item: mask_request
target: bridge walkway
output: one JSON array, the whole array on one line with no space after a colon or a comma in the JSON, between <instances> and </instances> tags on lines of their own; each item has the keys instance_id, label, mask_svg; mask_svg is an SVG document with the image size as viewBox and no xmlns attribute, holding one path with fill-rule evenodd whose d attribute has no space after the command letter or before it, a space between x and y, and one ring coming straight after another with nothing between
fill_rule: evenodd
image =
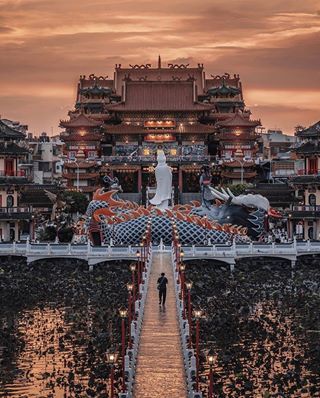
<instances>
[{"instance_id":1,"label":"bridge walkway","mask_svg":"<svg viewBox=\"0 0 320 398\"><path fill-rule=\"evenodd\" d=\"M154 253L153 260L148 291L138 357L134 394L134 398L182 398L187 396L185 377L179 332L179 328L175 300L172 269L171 264L171 255L168 253ZM157 280L161 272L165 272L169 282L167 292L167 300L165 308L159 307L158 300Z\"/></svg>"}]
</instances>

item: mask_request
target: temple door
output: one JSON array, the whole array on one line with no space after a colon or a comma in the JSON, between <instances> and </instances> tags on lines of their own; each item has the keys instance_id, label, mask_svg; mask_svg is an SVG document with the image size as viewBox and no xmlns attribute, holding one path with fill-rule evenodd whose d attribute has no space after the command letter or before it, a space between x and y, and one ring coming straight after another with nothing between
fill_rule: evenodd
<instances>
[{"instance_id":1,"label":"temple door","mask_svg":"<svg viewBox=\"0 0 320 398\"><path fill-rule=\"evenodd\" d=\"M5 175L8 176L13 176L14 174L14 160L12 159L5 159Z\"/></svg>"}]
</instances>

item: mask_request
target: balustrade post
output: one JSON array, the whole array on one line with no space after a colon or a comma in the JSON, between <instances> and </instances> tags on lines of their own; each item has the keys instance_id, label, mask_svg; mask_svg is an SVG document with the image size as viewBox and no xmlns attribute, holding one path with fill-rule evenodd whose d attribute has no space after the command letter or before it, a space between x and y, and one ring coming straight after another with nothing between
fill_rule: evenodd
<instances>
[{"instance_id":1,"label":"balustrade post","mask_svg":"<svg viewBox=\"0 0 320 398\"><path fill-rule=\"evenodd\" d=\"M16 243L17 242L13 241L12 246L12 250L15 255L16 252Z\"/></svg>"},{"instance_id":2,"label":"balustrade post","mask_svg":"<svg viewBox=\"0 0 320 398\"><path fill-rule=\"evenodd\" d=\"M47 245L47 254L51 254L51 247L49 242Z\"/></svg>"}]
</instances>

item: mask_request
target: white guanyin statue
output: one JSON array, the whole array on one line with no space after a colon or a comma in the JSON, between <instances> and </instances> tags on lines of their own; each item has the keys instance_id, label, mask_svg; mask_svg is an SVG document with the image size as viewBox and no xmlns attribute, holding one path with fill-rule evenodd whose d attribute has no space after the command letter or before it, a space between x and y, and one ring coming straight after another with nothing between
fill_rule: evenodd
<instances>
[{"instance_id":1,"label":"white guanyin statue","mask_svg":"<svg viewBox=\"0 0 320 398\"><path fill-rule=\"evenodd\" d=\"M159 150L157 154L157 161L158 163L155 169L156 183L157 183L156 192L155 196L150 200L151 204L162 210L167 209L169 205L169 199L171 199L172 185L172 171L170 167L166 163L166 158L165 154L163 150Z\"/></svg>"}]
</instances>

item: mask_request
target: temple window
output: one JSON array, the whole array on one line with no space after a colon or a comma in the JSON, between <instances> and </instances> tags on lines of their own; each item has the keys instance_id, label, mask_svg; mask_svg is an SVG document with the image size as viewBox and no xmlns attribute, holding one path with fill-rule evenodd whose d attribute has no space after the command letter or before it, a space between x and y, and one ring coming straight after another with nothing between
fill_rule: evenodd
<instances>
[{"instance_id":1,"label":"temple window","mask_svg":"<svg viewBox=\"0 0 320 398\"><path fill-rule=\"evenodd\" d=\"M10 208L14 206L14 199L13 195L8 195L7 198L7 207Z\"/></svg>"}]
</instances>

